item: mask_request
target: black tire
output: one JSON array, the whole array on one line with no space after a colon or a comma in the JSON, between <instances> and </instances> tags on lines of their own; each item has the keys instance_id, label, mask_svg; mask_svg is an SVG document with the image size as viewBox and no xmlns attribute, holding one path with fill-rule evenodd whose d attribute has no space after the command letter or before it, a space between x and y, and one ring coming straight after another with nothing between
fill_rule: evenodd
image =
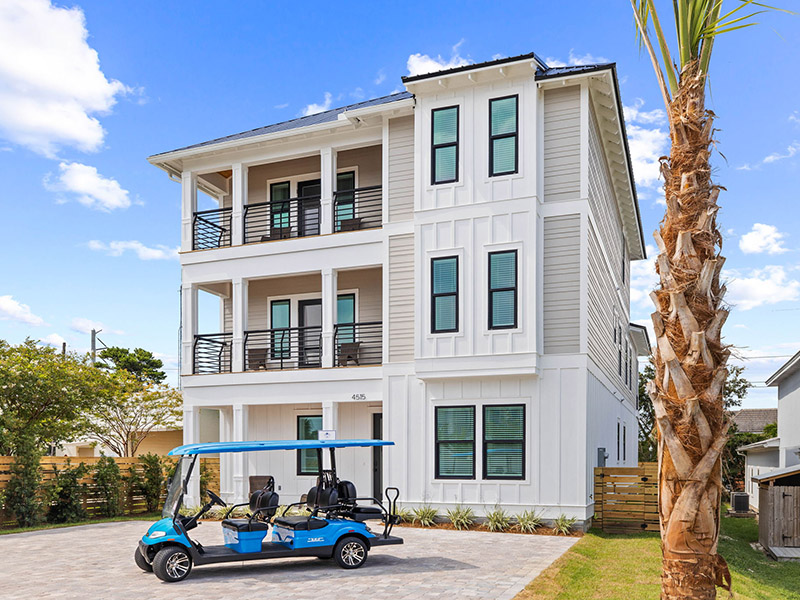
<instances>
[{"instance_id":1,"label":"black tire","mask_svg":"<svg viewBox=\"0 0 800 600\"><path fill-rule=\"evenodd\" d=\"M147 562L140 552L138 548L135 550L134 559L135 563L142 571L149 572L153 572L153 566Z\"/></svg>"},{"instance_id":2,"label":"black tire","mask_svg":"<svg viewBox=\"0 0 800 600\"><path fill-rule=\"evenodd\" d=\"M336 545L334 550L333 557L339 566L346 569L353 569L361 567L366 561L368 552L366 543L358 537L349 536L341 539Z\"/></svg>"},{"instance_id":3,"label":"black tire","mask_svg":"<svg viewBox=\"0 0 800 600\"><path fill-rule=\"evenodd\" d=\"M192 565L192 560L188 550L177 546L168 546L160 550L156 555L153 561L153 571L158 578L165 582L170 583L180 581L186 578L191 571Z\"/></svg>"}]
</instances>

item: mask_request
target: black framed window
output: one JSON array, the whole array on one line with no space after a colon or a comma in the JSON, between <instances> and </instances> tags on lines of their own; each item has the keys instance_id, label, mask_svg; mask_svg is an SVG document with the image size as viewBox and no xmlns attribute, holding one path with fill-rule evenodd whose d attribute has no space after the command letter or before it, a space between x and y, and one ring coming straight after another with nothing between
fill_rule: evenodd
<instances>
[{"instance_id":1,"label":"black framed window","mask_svg":"<svg viewBox=\"0 0 800 600\"><path fill-rule=\"evenodd\" d=\"M622 445L623 461L627 461L627 446L626 442L627 434L627 429L626 424L623 424L622 433Z\"/></svg>"},{"instance_id":2,"label":"black framed window","mask_svg":"<svg viewBox=\"0 0 800 600\"><path fill-rule=\"evenodd\" d=\"M449 406L435 408L435 475L437 479L475 479L475 406Z\"/></svg>"},{"instance_id":3,"label":"black framed window","mask_svg":"<svg viewBox=\"0 0 800 600\"><path fill-rule=\"evenodd\" d=\"M517 250L489 253L488 270L489 292L489 329L505 329L517 327L517 308L518 304L517 291Z\"/></svg>"},{"instance_id":4,"label":"black framed window","mask_svg":"<svg viewBox=\"0 0 800 600\"><path fill-rule=\"evenodd\" d=\"M459 324L458 305L458 256L431 259L431 270L432 301L431 310L431 333L457 332Z\"/></svg>"},{"instance_id":5,"label":"black framed window","mask_svg":"<svg viewBox=\"0 0 800 600\"><path fill-rule=\"evenodd\" d=\"M355 192L350 190L355 190L355 171L347 171L349 172L337 173L337 180L334 213L334 231L338 232L342 230L342 221L355 218Z\"/></svg>"},{"instance_id":6,"label":"black framed window","mask_svg":"<svg viewBox=\"0 0 800 600\"><path fill-rule=\"evenodd\" d=\"M459 106L452 106L432 110L432 184L448 183L458 181L458 174L459 142L458 138L459 118Z\"/></svg>"},{"instance_id":7,"label":"black framed window","mask_svg":"<svg viewBox=\"0 0 800 600\"><path fill-rule=\"evenodd\" d=\"M297 440L318 440L318 432L322 427L322 415L299 415L297 418ZM318 455L316 449L301 449L297 451L297 475L318 475Z\"/></svg>"},{"instance_id":8,"label":"black framed window","mask_svg":"<svg viewBox=\"0 0 800 600\"><path fill-rule=\"evenodd\" d=\"M626 247L624 236L623 235L622 244L622 258L621 273L622 283L626 283L627 272Z\"/></svg>"},{"instance_id":9,"label":"black framed window","mask_svg":"<svg viewBox=\"0 0 800 600\"><path fill-rule=\"evenodd\" d=\"M514 95L490 100L489 106L490 124L490 138L489 142L490 150L489 160L490 164L490 176L494 176L512 174L518 172L518 96Z\"/></svg>"},{"instance_id":10,"label":"black framed window","mask_svg":"<svg viewBox=\"0 0 800 600\"><path fill-rule=\"evenodd\" d=\"M281 182L279 183L274 183L270 185L270 199L271 227L278 229L290 228L290 182Z\"/></svg>"},{"instance_id":11,"label":"black framed window","mask_svg":"<svg viewBox=\"0 0 800 600\"><path fill-rule=\"evenodd\" d=\"M483 463L484 479L523 479L525 472L525 405L485 405L483 409Z\"/></svg>"},{"instance_id":12,"label":"black framed window","mask_svg":"<svg viewBox=\"0 0 800 600\"><path fill-rule=\"evenodd\" d=\"M617 424L616 435L616 459L618 463L620 460L620 423L618 420Z\"/></svg>"},{"instance_id":13,"label":"black framed window","mask_svg":"<svg viewBox=\"0 0 800 600\"><path fill-rule=\"evenodd\" d=\"M272 359L284 359L289 358L291 353L290 330L290 300L273 300L270 305L270 312L271 342L270 353Z\"/></svg>"},{"instance_id":14,"label":"black framed window","mask_svg":"<svg viewBox=\"0 0 800 600\"><path fill-rule=\"evenodd\" d=\"M355 342L355 294L340 294L337 298L337 315L336 319L337 329L337 343L350 343Z\"/></svg>"}]
</instances>

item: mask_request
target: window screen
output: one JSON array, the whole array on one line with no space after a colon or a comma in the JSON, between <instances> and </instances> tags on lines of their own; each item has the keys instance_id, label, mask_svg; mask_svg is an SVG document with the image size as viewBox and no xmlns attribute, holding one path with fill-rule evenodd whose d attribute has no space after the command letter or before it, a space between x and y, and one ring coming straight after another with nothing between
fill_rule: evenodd
<instances>
[{"instance_id":1,"label":"window screen","mask_svg":"<svg viewBox=\"0 0 800 600\"><path fill-rule=\"evenodd\" d=\"M474 479L475 475L475 406L460 406L458 407L437 407L435 412L436 478Z\"/></svg>"},{"instance_id":2,"label":"window screen","mask_svg":"<svg viewBox=\"0 0 800 600\"><path fill-rule=\"evenodd\" d=\"M431 267L432 275L432 333L453 332L458 331L458 257L446 257L432 259Z\"/></svg>"},{"instance_id":3,"label":"window screen","mask_svg":"<svg viewBox=\"0 0 800 600\"><path fill-rule=\"evenodd\" d=\"M322 417L319 415L310 416L302 415L297 418L298 429L297 434L297 440L318 440L318 432L322 427ZM316 449L301 449L297 451L297 475L318 475L318 457Z\"/></svg>"},{"instance_id":4,"label":"window screen","mask_svg":"<svg viewBox=\"0 0 800 600\"><path fill-rule=\"evenodd\" d=\"M490 100L490 175L492 176L516 173L518 169L517 153L518 149L518 96L507 97Z\"/></svg>"},{"instance_id":5,"label":"window screen","mask_svg":"<svg viewBox=\"0 0 800 600\"><path fill-rule=\"evenodd\" d=\"M432 110L432 184L453 182L458 181L458 106Z\"/></svg>"},{"instance_id":6,"label":"window screen","mask_svg":"<svg viewBox=\"0 0 800 600\"><path fill-rule=\"evenodd\" d=\"M511 251L489 253L489 329L513 328L517 326L517 250Z\"/></svg>"}]
</instances>

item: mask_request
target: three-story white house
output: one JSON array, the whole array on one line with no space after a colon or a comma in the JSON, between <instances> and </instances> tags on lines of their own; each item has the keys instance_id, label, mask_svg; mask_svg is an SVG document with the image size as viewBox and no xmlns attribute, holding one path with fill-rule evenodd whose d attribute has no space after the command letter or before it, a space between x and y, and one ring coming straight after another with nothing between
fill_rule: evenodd
<instances>
[{"instance_id":1,"label":"three-story white house","mask_svg":"<svg viewBox=\"0 0 800 600\"><path fill-rule=\"evenodd\" d=\"M534 508L549 518L565 513L587 523L593 513L592 469L600 463L630 466L637 464L637 357L650 351L644 328L629 324L629 261L645 258L644 245L614 64L549 69L534 53L402 79L407 91L152 156L149 160L182 184L182 385L184 396L184 441L316 438L318 430L334 430L339 438L383 437L397 444L384 450L348 449L341 452L339 471L355 482L360 494L380 496L384 484L398 486L406 506L469 504L479 514L499 503L511 512ZM247 495L250 475L273 475L283 503L294 502L315 483L316 456L285 452L221 457L222 497L239 501ZM200 290L219 296L222 306L217 331L198 331L197 304ZM215 209L198 211L198 190L217 201Z\"/></svg>"}]
</instances>

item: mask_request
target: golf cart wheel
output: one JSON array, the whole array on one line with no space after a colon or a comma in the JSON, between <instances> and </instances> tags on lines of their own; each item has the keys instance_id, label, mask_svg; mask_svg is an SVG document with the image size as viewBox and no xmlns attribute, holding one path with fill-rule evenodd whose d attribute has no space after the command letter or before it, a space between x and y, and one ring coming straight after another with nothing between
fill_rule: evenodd
<instances>
[{"instance_id":1,"label":"golf cart wheel","mask_svg":"<svg viewBox=\"0 0 800 600\"><path fill-rule=\"evenodd\" d=\"M146 572L153 572L153 566L147 562L140 552L138 548L135 551L134 558L135 564L142 570Z\"/></svg>"},{"instance_id":2,"label":"golf cart wheel","mask_svg":"<svg viewBox=\"0 0 800 600\"><path fill-rule=\"evenodd\" d=\"M360 539L356 537L345 537L338 542L334 550L334 558L339 566L346 569L354 569L360 567L366 562L368 550L366 544Z\"/></svg>"},{"instance_id":3,"label":"golf cart wheel","mask_svg":"<svg viewBox=\"0 0 800 600\"><path fill-rule=\"evenodd\" d=\"M153 561L153 570L156 576L163 581L168 582L174 582L181 581L189 575L192 567L192 561L188 551L181 547L175 546L169 546L160 550L156 555Z\"/></svg>"}]
</instances>

